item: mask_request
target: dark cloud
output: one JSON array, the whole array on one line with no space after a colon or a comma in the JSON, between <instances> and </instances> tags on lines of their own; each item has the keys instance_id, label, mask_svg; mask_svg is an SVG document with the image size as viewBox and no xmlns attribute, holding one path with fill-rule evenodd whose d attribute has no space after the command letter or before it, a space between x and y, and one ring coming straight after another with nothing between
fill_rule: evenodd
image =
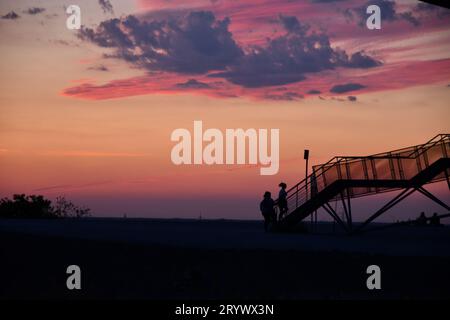
<instances>
[{"instance_id":1,"label":"dark cloud","mask_svg":"<svg viewBox=\"0 0 450 320\"><path fill-rule=\"evenodd\" d=\"M108 56L122 59L150 71L163 71L184 74L207 74L211 77L223 78L234 84L252 88L289 84L304 80L307 74L333 69L337 67L356 68L370 68L378 66L380 62L362 52L357 52L350 56L343 50L331 48L329 37L325 33L310 32L308 25L300 22L295 16L280 16L279 21L287 32L283 35L268 40L265 46L253 46L243 49L236 43L228 29L230 21L227 17L220 21L210 11L195 11L176 17L172 16L162 20L139 19L132 15L103 21L94 29L83 27L78 34L80 39L90 41L102 47L113 48L114 52Z\"/></svg>"},{"instance_id":2,"label":"dark cloud","mask_svg":"<svg viewBox=\"0 0 450 320\"><path fill-rule=\"evenodd\" d=\"M201 74L213 70L223 70L229 65L234 63L243 53L241 49L236 43L228 29L229 19L217 20L211 12L200 11L190 13L182 18L160 21L154 20L149 22L140 20L131 15L123 18L103 21L95 30L83 27L78 34L81 39L91 41L102 47L109 47L117 49L113 56L133 63L149 70L158 70L189 74Z\"/></svg>"},{"instance_id":3,"label":"dark cloud","mask_svg":"<svg viewBox=\"0 0 450 320\"><path fill-rule=\"evenodd\" d=\"M419 26L420 25L420 21L414 16L413 16L412 12L405 12L400 14L399 13L399 17L410 23L415 26Z\"/></svg>"},{"instance_id":4,"label":"dark cloud","mask_svg":"<svg viewBox=\"0 0 450 320\"><path fill-rule=\"evenodd\" d=\"M355 96L348 96L347 99L352 102L353 102L357 101L357 97Z\"/></svg>"},{"instance_id":5,"label":"dark cloud","mask_svg":"<svg viewBox=\"0 0 450 320\"><path fill-rule=\"evenodd\" d=\"M104 65L100 64L100 65L93 66L88 68L88 70L100 71L105 72L109 71L109 69Z\"/></svg>"},{"instance_id":6,"label":"dark cloud","mask_svg":"<svg viewBox=\"0 0 450 320\"><path fill-rule=\"evenodd\" d=\"M30 15L34 15L42 13L47 9L44 8L36 7L32 7L28 9L23 12Z\"/></svg>"},{"instance_id":7,"label":"dark cloud","mask_svg":"<svg viewBox=\"0 0 450 320\"><path fill-rule=\"evenodd\" d=\"M16 13L13 11L10 12L5 15L1 16L2 19L14 20L20 18L20 16Z\"/></svg>"},{"instance_id":8,"label":"dark cloud","mask_svg":"<svg viewBox=\"0 0 450 320\"><path fill-rule=\"evenodd\" d=\"M284 28L287 32L294 32L305 33L309 30L309 26L300 23L296 16L290 16L280 15L280 21Z\"/></svg>"},{"instance_id":9,"label":"dark cloud","mask_svg":"<svg viewBox=\"0 0 450 320\"><path fill-rule=\"evenodd\" d=\"M246 54L239 59L236 64L229 66L228 71L215 74L212 76L222 77L235 84L247 87L257 87L283 85L305 80L307 73L314 73L339 67L360 68L372 68L382 63L360 52L354 54L349 58L345 51L331 48L328 36L323 33L309 32L309 26L299 22L296 17L281 16L281 21L286 30L287 34L268 40L266 47L256 46L248 49Z\"/></svg>"},{"instance_id":10,"label":"dark cloud","mask_svg":"<svg viewBox=\"0 0 450 320\"><path fill-rule=\"evenodd\" d=\"M68 46L71 44L68 41L60 39L55 39L57 40L50 40L51 43L61 45Z\"/></svg>"},{"instance_id":11,"label":"dark cloud","mask_svg":"<svg viewBox=\"0 0 450 320\"><path fill-rule=\"evenodd\" d=\"M409 11L399 12L397 9L396 2L391 0L371 0L363 5L359 7L349 8L344 11L344 15L351 20L355 19L359 20L359 24L362 28L366 26L366 21L368 16L366 10L369 5L377 5L380 9L382 18L382 22L392 22L400 20L404 20L410 23L415 26L420 25L420 21L413 14L413 12Z\"/></svg>"},{"instance_id":12,"label":"dark cloud","mask_svg":"<svg viewBox=\"0 0 450 320\"><path fill-rule=\"evenodd\" d=\"M81 45L78 42L74 41L68 41L60 39L51 39L50 38L49 43L56 45L63 46L78 47Z\"/></svg>"},{"instance_id":13,"label":"dark cloud","mask_svg":"<svg viewBox=\"0 0 450 320\"><path fill-rule=\"evenodd\" d=\"M374 59L360 51L355 53L349 58L347 66L353 68L370 68L374 67L379 66L383 63Z\"/></svg>"},{"instance_id":14,"label":"dark cloud","mask_svg":"<svg viewBox=\"0 0 450 320\"><path fill-rule=\"evenodd\" d=\"M365 88L366 88L366 86L356 83L346 83L348 84L337 85L333 86L330 90L330 92L339 94L343 93L347 93L347 92L359 90Z\"/></svg>"},{"instance_id":15,"label":"dark cloud","mask_svg":"<svg viewBox=\"0 0 450 320\"><path fill-rule=\"evenodd\" d=\"M280 101L293 101L301 99L305 98L304 97L304 96L298 93L289 91L281 94L266 94L265 97L266 99Z\"/></svg>"},{"instance_id":16,"label":"dark cloud","mask_svg":"<svg viewBox=\"0 0 450 320\"><path fill-rule=\"evenodd\" d=\"M450 15L450 11L446 8L440 6L422 2L419 2L416 7L414 11L418 14L421 15L430 16L434 16L440 19L448 18Z\"/></svg>"},{"instance_id":17,"label":"dark cloud","mask_svg":"<svg viewBox=\"0 0 450 320\"><path fill-rule=\"evenodd\" d=\"M208 89L212 87L208 84L203 82L198 81L195 79L189 79L189 80L183 83L179 83L175 85L177 88L186 89Z\"/></svg>"},{"instance_id":18,"label":"dark cloud","mask_svg":"<svg viewBox=\"0 0 450 320\"><path fill-rule=\"evenodd\" d=\"M98 0L98 2L104 13L107 13L114 14L113 6L112 5L109 0Z\"/></svg>"},{"instance_id":19,"label":"dark cloud","mask_svg":"<svg viewBox=\"0 0 450 320\"><path fill-rule=\"evenodd\" d=\"M313 95L321 94L321 91L314 89L310 90L306 93Z\"/></svg>"},{"instance_id":20,"label":"dark cloud","mask_svg":"<svg viewBox=\"0 0 450 320\"><path fill-rule=\"evenodd\" d=\"M347 1L345 0L310 0L310 2L315 3L329 3L338 2Z\"/></svg>"}]
</instances>

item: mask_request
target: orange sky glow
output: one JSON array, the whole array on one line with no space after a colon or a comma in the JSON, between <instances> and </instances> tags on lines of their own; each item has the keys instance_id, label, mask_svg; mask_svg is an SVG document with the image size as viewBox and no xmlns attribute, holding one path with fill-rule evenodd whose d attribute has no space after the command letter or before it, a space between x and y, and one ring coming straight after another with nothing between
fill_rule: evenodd
<instances>
[{"instance_id":1,"label":"orange sky glow","mask_svg":"<svg viewBox=\"0 0 450 320\"><path fill-rule=\"evenodd\" d=\"M316 4L311 1L191 1L181 8L173 1L111 1L115 13L104 13L96 1L78 1L83 13L83 25L95 31L101 21L133 15L144 21L175 15L183 17L191 11L212 11L215 21L229 18L228 30L239 48L247 55L252 46L270 47L267 38L283 40L286 32L278 21L284 15L296 16L300 22L309 24L312 32L324 32L333 51L339 46L348 56L361 51L380 63L374 68L358 68L342 65L304 74L304 79L277 84L264 85L244 83L249 78L236 76L245 68L228 65L221 69L216 66L205 71L187 72L164 61L155 70L119 56L117 47L103 47L66 28L64 8L59 1L3 1L0 5L0 16L14 10L21 16L16 19L0 18L0 197L9 197L14 193L42 194L52 198L61 195L90 207L96 216L193 217L259 219L258 202L266 189L276 193L279 181L292 185L304 178L303 149L311 149L311 165L320 164L337 155L367 155L424 143L438 133L450 133L450 16L443 10L441 19L434 16L436 10L416 9L417 1L396 1L398 14L410 10L421 24L415 25L401 18L383 22L382 30L368 31L343 14L345 8L356 8L361 1L342 1L326 4ZM257 165L208 165L175 166L169 157L174 144L170 139L171 132L178 128L192 129L194 120L202 120L205 128L259 128L280 130L280 170L275 176L261 176ZM422 206L430 211L437 208L417 195L406 208ZM449 199L446 183L429 186L442 199ZM360 209L371 211L382 204L379 199L361 201ZM362 84L360 89L338 92L335 85ZM45 12L34 15L23 13L28 7L45 6Z\"/></svg>"}]
</instances>

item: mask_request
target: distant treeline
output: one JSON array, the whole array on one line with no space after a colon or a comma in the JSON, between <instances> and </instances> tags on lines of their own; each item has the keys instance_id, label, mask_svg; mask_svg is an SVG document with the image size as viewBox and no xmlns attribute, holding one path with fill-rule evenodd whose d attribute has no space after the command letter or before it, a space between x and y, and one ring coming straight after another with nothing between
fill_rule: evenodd
<instances>
[{"instance_id":1,"label":"distant treeline","mask_svg":"<svg viewBox=\"0 0 450 320\"><path fill-rule=\"evenodd\" d=\"M35 195L15 194L12 199L6 198L0 199L0 218L57 218L74 217L78 218L88 216L90 215L90 209L85 207L78 206L67 200L63 197L58 197L53 205L51 200L49 200L40 195Z\"/></svg>"}]
</instances>

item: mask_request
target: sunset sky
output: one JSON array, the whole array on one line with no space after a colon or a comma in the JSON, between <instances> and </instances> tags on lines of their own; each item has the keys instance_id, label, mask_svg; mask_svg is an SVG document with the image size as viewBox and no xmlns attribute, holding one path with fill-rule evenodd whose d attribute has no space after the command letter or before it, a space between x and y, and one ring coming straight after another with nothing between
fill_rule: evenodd
<instances>
[{"instance_id":1,"label":"sunset sky","mask_svg":"<svg viewBox=\"0 0 450 320\"><path fill-rule=\"evenodd\" d=\"M310 148L312 165L325 162L336 155L367 155L423 143L437 134L450 133L450 10L410 0L376 0L367 2L359 0L198 0L186 1L164 0L137 0L15 1L5 0L0 6L0 197L11 197L14 193L42 194L52 199L60 195L91 208L95 216L188 217L259 219L258 204L265 190L276 193L279 181L292 185L304 178L303 149ZM280 130L280 169L277 175L261 176L257 167L243 165L175 166L169 157L174 144L169 137L177 127L192 130L193 120L202 120L205 128L276 128ZM420 195L384 218L390 221L404 216L405 210L438 209ZM382 18L381 30L367 30L365 10L370 3L380 5ZM67 30L65 8L72 3L81 7L82 29ZM360 202L360 210L370 212L382 205L383 196ZM440 198L449 200L446 183L429 186Z\"/></svg>"}]
</instances>

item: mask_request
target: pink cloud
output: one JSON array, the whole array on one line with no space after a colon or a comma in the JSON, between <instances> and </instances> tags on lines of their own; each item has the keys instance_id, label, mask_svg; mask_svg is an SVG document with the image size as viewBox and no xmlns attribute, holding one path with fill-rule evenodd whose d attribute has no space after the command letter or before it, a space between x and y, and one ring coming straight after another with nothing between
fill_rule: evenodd
<instances>
[{"instance_id":1,"label":"pink cloud","mask_svg":"<svg viewBox=\"0 0 450 320\"><path fill-rule=\"evenodd\" d=\"M142 14L162 10L210 10L220 19L227 17L231 18L230 30L239 42L261 44L268 35L274 34L281 29L275 23L277 16L282 15L296 16L303 23L307 23L316 29L325 29L333 40L342 40L355 38L367 42L373 37L390 37L407 33L420 33L446 29L450 28L450 20L438 16L434 10L417 10L418 1L412 1L408 3L396 1L396 7L399 13L410 11L421 22L420 27L416 27L402 19L395 21L384 21L382 30L374 31L358 26L358 21L346 19L345 10L364 6L367 1L355 0L322 2L307 0L296 1L286 0L260 0L232 1L220 0L216 1L206 0L189 1L187 5L176 1L156 0L137 0L138 7Z\"/></svg>"},{"instance_id":2,"label":"pink cloud","mask_svg":"<svg viewBox=\"0 0 450 320\"><path fill-rule=\"evenodd\" d=\"M193 10L211 10L218 20L230 17L229 29L233 37L243 50L248 50L249 46L257 44L263 47L268 45L268 37L274 39L286 32L280 23L280 15L296 16L300 22L309 24L313 33L323 29L329 39L334 50L334 43L345 46L345 51L350 55L355 52L368 52L376 59L383 61L383 65L375 68L352 68L330 67L320 72L305 73L305 77L298 77L298 81L284 85L262 86L255 88L244 87L230 82L239 83L240 79L233 79L233 74L226 70L213 78L213 71L192 75L163 71L125 79L114 79L104 84L97 84L91 79L73 81L80 84L64 89L62 95L79 98L99 100L151 94L201 94L219 98L242 96L257 99L297 100L311 96L308 91L321 91L321 96L335 96L329 92L333 86L354 83L361 84L361 89L340 94L342 95L400 89L421 85L450 81L450 56L446 57L447 48L443 38L437 38L432 42L428 41L440 30L450 30L450 20L436 17L432 11L416 11L417 2L413 2L409 5L399 2L396 9L400 12L412 12L421 24L416 26L404 19L396 19L383 23L382 30L372 30L359 26L356 21L347 21L344 13L345 9L361 7L361 0L356 0L316 3L309 1L268 0L230 1L195 0L181 3L162 0L138 0L138 6L140 12L138 16L147 19L163 16L162 12L172 11L176 13L185 14ZM431 51L440 53L439 59L433 60L423 54ZM415 40L405 46L404 40ZM407 54L407 58L401 58L403 54ZM390 47L382 47L388 43Z\"/></svg>"},{"instance_id":3,"label":"pink cloud","mask_svg":"<svg viewBox=\"0 0 450 320\"><path fill-rule=\"evenodd\" d=\"M212 81L206 77L198 77L197 80L210 84L211 89L181 89L175 84L188 81L188 77L182 77L175 75L162 77L145 76L119 80L114 80L102 85L85 84L65 89L62 95L92 100L99 100L121 98L131 96L151 94L198 94L221 98L226 98L242 96L258 100L264 100L268 98L274 99L278 96L282 100L296 100L283 95L287 92L295 92L306 97L315 96L307 93L311 90L317 90L321 92L321 96L355 95L364 93L403 89L415 86L439 83L447 83L450 79L450 59L444 59L433 61L417 61L401 62L361 72L357 70L334 70L313 75L301 82L288 85L265 88L244 88L224 82L220 83ZM337 84L356 83L362 84L366 88L341 94L330 93L331 87Z\"/></svg>"}]
</instances>

